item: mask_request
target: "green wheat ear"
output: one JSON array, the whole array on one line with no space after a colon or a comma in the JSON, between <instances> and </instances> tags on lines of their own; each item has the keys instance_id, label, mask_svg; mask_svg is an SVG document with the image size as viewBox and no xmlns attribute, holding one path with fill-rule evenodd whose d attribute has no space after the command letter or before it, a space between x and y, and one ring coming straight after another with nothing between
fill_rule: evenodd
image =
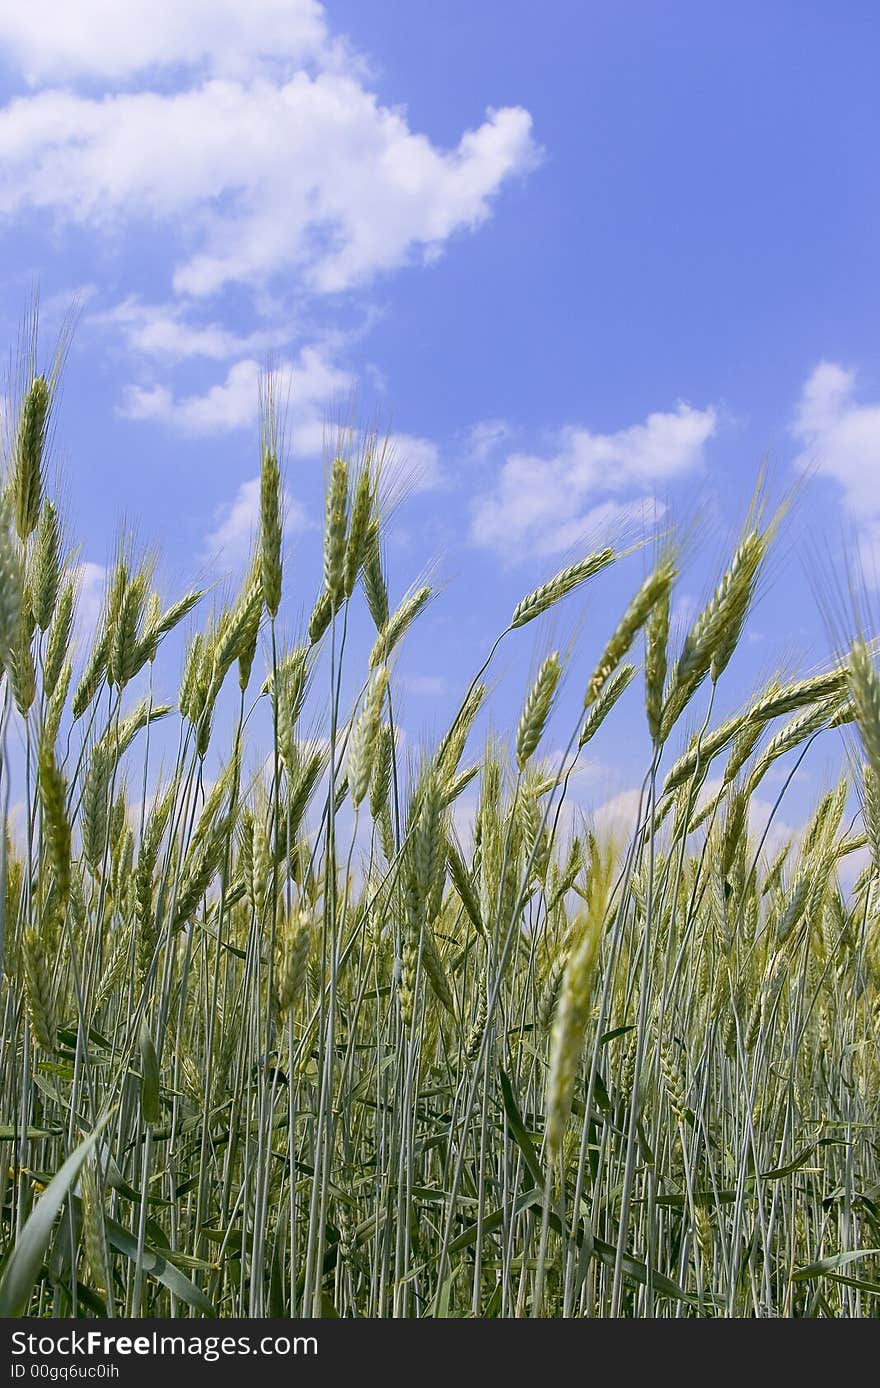
<instances>
[{"instance_id":1,"label":"green wheat ear","mask_svg":"<svg viewBox=\"0 0 880 1388\"><path fill-rule=\"evenodd\" d=\"M8 667L20 622L23 597L23 581L21 560L12 531L12 521L6 496L0 496L0 660Z\"/></svg>"},{"instance_id":2,"label":"green wheat ear","mask_svg":"<svg viewBox=\"0 0 880 1388\"><path fill-rule=\"evenodd\" d=\"M356 482L351 511L351 517L345 553L343 585L344 597L350 598L354 590L358 575L367 556L368 549L376 543L370 538L375 506L375 490L368 460L361 469Z\"/></svg>"},{"instance_id":3,"label":"green wheat ear","mask_svg":"<svg viewBox=\"0 0 880 1388\"><path fill-rule=\"evenodd\" d=\"M42 500L42 475L50 401L49 385L45 377L41 375L34 378L27 391L22 405L15 442L12 484L17 532L20 540L25 543L37 527Z\"/></svg>"},{"instance_id":4,"label":"green wheat ear","mask_svg":"<svg viewBox=\"0 0 880 1388\"><path fill-rule=\"evenodd\" d=\"M369 660L370 668L374 669L388 661L392 653L431 598L431 588L424 586L408 597L404 599L379 632L371 652Z\"/></svg>"},{"instance_id":5,"label":"green wheat ear","mask_svg":"<svg viewBox=\"0 0 880 1388\"><path fill-rule=\"evenodd\" d=\"M798 680L777 671L746 704L733 704L720 681L736 660L774 531L751 516L724 575L677 650L671 640L676 554L661 538L654 567L619 613L592 609L585 643L542 660L517 718L484 674L499 645L445 711L414 683L425 657L450 686L448 647L413 629L434 594L418 582L391 602L386 558L399 560L378 501L383 457L374 435L346 432L328 476L320 572L292 574L283 562L283 450L270 375L262 385L259 536L236 593L204 614L197 588L167 602L152 568L125 539L113 556L97 630L76 623L77 571L60 511L44 493L55 384L29 370L0 488L0 1039L0 1296L26 1317L263 1318L873 1318L880 1281L873 1196L879 1178L875 1120L880 1097L880 682L868 633L827 670ZM502 637L535 621L627 555L609 546L560 571L518 603ZM623 707L643 642L647 731ZM847 775L821 782L844 730ZM790 780L815 801L807 818L787 794ZM563 688L563 664L583 681L583 703ZM565 755L540 758L552 721ZM644 776L629 775L634 752L644 754Z\"/></svg>"},{"instance_id":6,"label":"green wheat ear","mask_svg":"<svg viewBox=\"0 0 880 1388\"><path fill-rule=\"evenodd\" d=\"M856 641L851 648L846 678L848 691L853 707L856 721L870 765L875 775L880 775L880 683L874 662L864 641Z\"/></svg>"},{"instance_id":7,"label":"green wheat ear","mask_svg":"<svg viewBox=\"0 0 880 1388\"><path fill-rule=\"evenodd\" d=\"M543 663L525 703L517 731L516 748L517 764L522 771L539 744L545 728L561 673L561 668L558 653L554 652Z\"/></svg>"},{"instance_id":8,"label":"green wheat ear","mask_svg":"<svg viewBox=\"0 0 880 1388\"><path fill-rule=\"evenodd\" d=\"M380 741L382 710L388 684L388 672L386 667L380 666L373 674L368 689L363 712L353 732L348 765L348 776L352 800L355 807L359 806L367 795Z\"/></svg>"},{"instance_id":9,"label":"green wheat ear","mask_svg":"<svg viewBox=\"0 0 880 1388\"><path fill-rule=\"evenodd\" d=\"M344 587L349 479L347 462L337 455L332 465L326 500L324 540L324 585L334 607L339 605L344 596Z\"/></svg>"},{"instance_id":10,"label":"green wheat ear","mask_svg":"<svg viewBox=\"0 0 880 1388\"><path fill-rule=\"evenodd\" d=\"M656 607L668 609L669 598L676 571L672 557L665 557L645 580L631 600L601 657L588 685L585 700L586 707L594 702L608 678L628 652L636 636L643 628Z\"/></svg>"},{"instance_id":11,"label":"green wheat ear","mask_svg":"<svg viewBox=\"0 0 880 1388\"><path fill-rule=\"evenodd\" d=\"M560 571L551 579L540 586L521 600L514 610L510 622L511 630L520 627L535 619L585 582L612 564L617 556L612 548L605 548L589 555L579 562Z\"/></svg>"},{"instance_id":12,"label":"green wheat ear","mask_svg":"<svg viewBox=\"0 0 880 1388\"><path fill-rule=\"evenodd\" d=\"M547 1114L546 1141L548 1154L552 1161L558 1160L566 1127L570 1116L578 1065L585 1042L590 1003L601 938L602 917L596 913L578 933L579 937L565 964L561 986L561 993L552 1035L546 1099Z\"/></svg>"},{"instance_id":13,"label":"green wheat ear","mask_svg":"<svg viewBox=\"0 0 880 1388\"><path fill-rule=\"evenodd\" d=\"M265 448L262 456L260 503L260 533L261 537L260 570L264 606L272 619L276 616L280 605L282 589L282 517L281 478L277 456L273 450Z\"/></svg>"},{"instance_id":14,"label":"green wheat ear","mask_svg":"<svg viewBox=\"0 0 880 1388\"><path fill-rule=\"evenodd\" d=\"M41 632L45 632L52 621L57 602L61 578L61 537L56 508L47 500L41 509L37 530L33 560L33 576L32 583L34 619Z\"/></svg>"}]
</instances>

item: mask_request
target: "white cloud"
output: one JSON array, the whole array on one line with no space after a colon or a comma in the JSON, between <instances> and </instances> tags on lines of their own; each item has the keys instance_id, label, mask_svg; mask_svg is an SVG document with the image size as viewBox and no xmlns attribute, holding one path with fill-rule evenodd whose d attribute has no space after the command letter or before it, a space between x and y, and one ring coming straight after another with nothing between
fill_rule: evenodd
<instances>
[{"instance_id":1,"label":"white cloud","mask_svg":"<svg viewBox=\"0 0 880 1388\"><path fill-rule=\"evenodd\" d=\"M803 832L804 826L797 827L781 817L777 801L754 795L749 798L748 831L754 850L763 839L762 852L768 861L772 860L788 842L797 843ZM701 809L708 807L715 799L723 787L723 778L711 777L704 782L697 799L697 806ZM726 801L718 806L715 822L726 814ZM704 827L713 821L711 815Z\"/></svg>"},{"instance_id":2,"label":"white cloud","mask_svg":"<svg viewBox=\"0 0 880 1388\"><path fill-rule=\"evenodd\" d=\"M464 439L464 449L466 458L472 463L482 463L508 440L513 432L509 423L505 419L494 418L478 421L466 431Z\"/></svg>"},{"instance_id":3,"label":"white cloud","mask_svg":"<svg viewBox=\"0 0 880 1388\"><path fill-rule=\"evenodd\" d=\"M242 484L233 502L218 509L215 526L207 535L205 541L205 551L225 567L238 566L246 561L258 527L260 504L260 478L254 478Z\"/></svg>"},{"instance_id":4,"label":"white cloud","mask_svg":"<svg viewBox=\"0 0 880 1388\"><path fill-rule=\"evenodd\" d=\"M816 366L804 385L793 423L793 433L803 447L796 463L802 467L813 467L839 484L846 508L859 524L866 560L880 555L880 403L858 403L855 393L856 374L836 363L825 361Z\"/></svg>"},{"instance_id":5,"label":"white cloud","mask_svg":"<svg viewBox=\"0 0 880 1388\"><path fill-rule=\"evenodd\" d=\"M477 498L473 508L471 532L475 543L511 553L527 547L530 553L549 554L566 550L587 531L618 522L633 504L631 496L643 489L672 481L700 466L705 444L715 431L717 420L715 409L699 410L680 402L673 412L652 412L644 423L607 434L596 434L587 429L570 427L562 431L557 451L549 457L523 453L510 454L502 466L495 489ZM642 495L635 505L651 504L651 497Z\"/></svg>"},{"instance_id":6,"label":"white cloud","mask_svg":"<svg viewBox=\"0 0 880 1388\"><path fill-rule=\"evenodd\" d=\"M6 818L6 828L17 851L22 854L26 851L28 837L30 817L27 802L23 799L18 799L10 805Z\"/></svg>"},{"instance_id":7,"label":"white cloud","mask_svg":"<svg viewBox=\"0 0 880 1388\"><path fill-rule=\"evenodd\" d=\"M205 538L204 550L207 556L225 569L236 569L242 567L249 557L258 530L260 507L260 480L258 476L242 484L233 502L218 509L214 527ZM302 506L285 491L284 506L284 530L287 535L302 531L308 524L306 514Z\"/></svg>"},{"instance_id":8,"label":"white cloud","mask_svg":"<svg viewBox=\"0 0 880 1388\"><path fill-rule=\"evenodd\" d=\"M438 485L441 475L438 446L429 439L407 434L398 433L389 435L387 456L396 484L410 491L427 491Z\"/></svg>"},{"instance_id":9,"label":"white cloud","mask_svg":"<svg viewBox=\"0 0 880 1388\"><path fill-rule=\"evenodd\" d=\"M565 767L569 767L567 779L569 796L577 799L580 808L587 808L585 795L601 793L609 797L615 785L617 769L614 764L590 757L581 752L573 765L563 746L550 748L541 758L542 767L548 777L556 778Z\"/></svg>"},{"instance_id":10,"label":"white cloud","mask_svg":"<svg viewBox=\"0 0 880 1388\"><path fill-rule=\"evenodd\" d=\"M147 388L132 386L126 392L121 412L129 418L162 422L186 434L205 434L243 428L252 424L258 413L259 363L246 360L233 365L222 384L213 386L203 394L178 398L164 385Z\"/></svg>"},{"instance_id":11,"label":"white cloud","mask_svg":"<svg viewBox=\"0 0 880 1388\"><path fill-rule=\"evenodd\" d=\"M754 848L763 839L762 853L771 861L787 842L797 842L803 830L780 818L775 802L754 796L749 803L749 835ZM592 817L596 832L621 844L628 842L638 826L640 805L642 794L638 788L629 788L615 795L599 806ZM697 803L700 808L709 804L722 788L721 778L709 778L701 789ZM723 815L723 806L718 812Z\"/></svg>"},{"instance_id":12,"label":"white cloud","mask_svg":"<svg viewBox=\"0 0 880 1388\"><path fill-rule=\"evenodd\" d=\"M0 40L31 84L44 79L68 79L80 76L121 80L153 67L168 65L209 65L213 71L234 72L258 59L307 59L319 56L326 47L327 37L322 4L313 0L207 0L54 0L42 0L36 4L10 4L0 7Z\"/></svg>"},{"instance_id":13,"label":"white cloud","mask_svg":"<svg viewBox=\"0 0 880 1388\"><path fill-rule=\"evenodd\" d=\"M198 394L177 397L166 385L128 387L122 401L121 414L132 419L159 423L187 436L206 436L256 427L259 416L259 382L264 369L256 359L246 359L233 364L223 381ZM323 348L304 347L295 360L282 360L274 364L275 394L283 420L285 445L294 456L316 457L323 453L329 420L355 384L353 375L331 361ZM441 476L438 446L429 439L397 432L388 436L386 456L390 502L396 495L428 490L440 484ZM245 504L246 483L228 515L207 540L211 552L229 547L236 552L248 542L244 517L251 515ZM226 525L233 527L227 536Z\"/></svg>"},{"instance_id":14,"label":"white cloud","mask_svg":"<svg viewBox=\"0 0 880 1388\"><path fill-rule=\"evenodd\" d=\"M749 833L756 846L763 840L763 852L767 860L771 861L788 842L797 843L803 831L803 827L799 828L780 818L775 809L775 802L752 796L749 805Z\"/></svg>"},{"instance_id":15,"label":"white cloud","mask_svg":"<svg viewBox=\"0 0 880 1388\"><path fill-rule=\"evenodd\" d=\"M250 354L271 351L287 342L291 335L289 326L259 331L246 335L233 332L216 322L200 323L187 320L180 306L175 304L162 305L144 304L134 297L129 297L112 309L90 315L89 323L121 330L127 346L138 354L172 362L198 357L214 360L225 360Z\"/></svg>"},{"instance_id":16,"label":"white cloud","mask_svg":"<svg viewBox=\"0 0 880 1388\"><path fill-rule=\"evenodd\" d=\"M256 359L246 359L233 364L223 382L212 386L205 393L177 397L164 385L152 387L129 387L123 401L122 412L130 418L161 422L184 434L205 435L253 427L259 417L259 380L263 369ZM351 374L331 363L321 348L303 348L295 360L282 360L274 367L277 383L276 396L286 418L286 439L292 452L299 455L313 455L321 451L326 414L331 404L352 386Z\"/></svg>"},{"instance_id":17,"label":"white cloud","mask_svg":"<svg viewBox=\"0 0 880 1388\"><path fill-rule=\"evenodd\" d=\"M83 561L76 567L75 578L77 589L76 624L75 633L77 644L87 651L91 649L103 609L104 596L107 574L106 566L90 561Z\"/></svg>"},{"instance_id":18,"label":"white cloud","mask_svg":"<svg viewBox=\"0 0 880 1388\"><path fill-rule=\"evenodd\" d=\"M602 838L610 838L621 843L627 841L638 827L641 792L635 787L616 794L596 809L592 817L596 833Z\"/></svg>"},{"instance_id":19,"label":"white cloud","mask_svg":"<svg viewBox=\"0 0 880 1388\"><path fill-rule=\"evenodd\" d=\"M107 233L137 219L166 224L184 243L172 277L177 293L205 297L237 282L260 287L279 272L295 273L306 288L323 294L343 290L419 257L433 257L456 231L476 227L490 216L491 201L507 178L532 166L536 156L529 113L517 107L488 112L483 125L464 133L455 149L443 150L410 129L404 111L386 107L349 71L298 72L279 82L260 72L246 79L209 77L184 90L115 91L98 97L53 88L11 101L0 113L0 216L11 218L30 208Z\"/></svg>"},{"instance_id":20,"label":"white cloud","mask_svg":"<svg viewBox=\"0 0 880 1388\"><path fill-rule=\"evenodd\" d=\"M446 680L442 676L420 675L414 674L404 676L401 681L403 687L409 695L419 697L438 698L446 694L448 687Z\"/></svg>"},{"instance_id":21,"label":"white cloud","mask_svg":"<svg viewBox=\"0 0 880 1388\"><path fill-rule=\"evenodd\" d=\"M299 454L320 452L328 406L354 381L331 357L338 345L318 318L320 301L410 263L434 261L451 237L485 223L502 186L532 168L539 157L526 109L488 109L484 121L444 148L411 128L405 107L381 104L363 59L329 29L324 5L315 0L42 0L31 5L0 4L0 50L32 88L0 105L0 225L34 213L54 230L87 227L99 248L129 236L136 252L146 234L166 263L171 301L149 304L132 295L91 321L118 331L129 349L166 367L197 358L230 364L226 376L196 394L143 378L126 391L121 412L132 418L162 422L186 434L206 434L253 426L257 413L258 359L283 351L291 386L291 445ZM413 489L436 485L439 474L436 444L415 435L398 435L394 442ZM278 303L294 299L310 317L312 346L292 358L293 326L278 324ZM244 286L264 328L248 333L229 327L230 288Z\"/></svg>"}]
</instances>

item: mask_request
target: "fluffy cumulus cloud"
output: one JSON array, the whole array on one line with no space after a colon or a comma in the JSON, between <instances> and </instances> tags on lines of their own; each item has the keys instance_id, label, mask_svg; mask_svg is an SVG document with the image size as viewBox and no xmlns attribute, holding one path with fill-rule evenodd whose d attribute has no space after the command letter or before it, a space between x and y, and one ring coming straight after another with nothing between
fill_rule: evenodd
<instances>
[{"instance_id":1,"label":"fluffy cumulus cloud","mask_svg":"<svg viewBox=\"0 0 880 1388\"><path fill-rule=\"evenodd\" d=\"M131 386L125 391L120 413L131 419L157 422L184 436L202 436L256 428L260 409L260 380L264 367L258 359L248 358L230 365L224 380L197 394L175 394L167 385ZM274 392L283 423L285 446L296 457L317 457L333 439L332 419L339 414L354 386L354 374L335 365L324 349L311 347L302 349L295 359L283 359L273 364ZM439 449L433 441L415 435L395 433L388 436L386 458L394 492L426 491L437 485L440 477Z\"/></svg>"},{"instance_id":2,"label":"fluffy cumulus cloud","mask_svg":"<svg viewBox=\"0 0 880 1388\"><path fill-rule=\"evenodd\" d=\"M781 806L777 800L752 794L749 801L748 830L754 851L760 845L762 854L771 862L786 845L801 838L806 825L791 822L785 815L785 803ZM705 783L699 794L697 803L700 808L708 806L723 788L722 778L711 777Z\"/></svg>"},{"instance_id":3,"label":"fluffy cumulus cloud","mask_svg":"<svg viewBox=\"0 0 880 1388\"><path fill-rule=\"evenodd\" d=\"M237 0L113 4L87 0L84 6L57 0L30 8L40 25L17 14L0 19L0 39L35 80L64 75L103 79L103 91L49 85L12 99L0 113L0 216L33 209L105 231L138 217L185 229L172 279L177 292L197 297L210 295L230 284L262 285L279 272L296 275L305 287L321 294L349 288L420 255L434 256L455 232L481 224L504 180L535 162L530 115L520 107L489 111L482 125L463 133L454 148L444 150L410 128L405 111L381 105L355 61L347 62L323 34L320 7L267 0L242 6ZM263 54L274 53L277 61L267 66ZM102 38L104 10L110 31ZM82 8L96 12L87 23Z\"/></svg>"},{"instance_id":4,"label":"fluffy cumulus cloud","mask_svg":"<svg viewBox=\"0 0 880 1388\"><path fill-rule=\"evenodd\" d=\"M259 383L262 367L258 359L244 359L231 366L224 380L200 394L176 395L166 386L131 387L124 398L122 410L129 418L158 421L183 434L205 435L255 427L259 413ZM276 396L285 417L287 441L294 454L311 455L321 452L326 418L333 405L352 385L352 375L338 367L318 348L304 348L294 360L283 359L275 364Z\"/></svg>"},{"instance_id":5,"label":"fluffy cumulus cloud","mask_svg":"<svg viewBox=\"0 0 880 1388\"><path fill-rule=\"evenodd\" d=\"M609 838L621 846L629 840L638 826L640 811L644 814L642 793L635 787L620 792L604 802L595 810L592 817L595 830L602 839Z\"/></svg>"},{"instance_id":6,"label":"fluffy cumulus cloud","mask_svg":"<svg viewBox=\"0 0 880 1388\"><path fill-rule=\"evenodd\" d=\"M528 112L518 107L497 108L445 148L411 127L405 109L381 103L364 60L330 29L325 7L316 0L42 0L30 5L0 4L0 54L12 76L13 94L0 109L0 225L35 216L58 231L87 228L97 245L129 245L136 257L145 235L166 282L165 303L149 304L130 291L115 307L90 310L90 319L128 348L135 381L124 395L123 412L133 419L161 422L189 434L232 430L254 424L258 362L277 353L293 388L293 445L299 452L320 451L328 402L354 384L333 319L337 296L408 264L434 261L452 237L485 223L505 182L531 169L538 157ZM437 448L425 440L402 435L400 442L423 486L436 482ZM188 359L217 363L214 382L199 395L175 387L174 367ZM293 299L300 305L310 331L278 321L277 303ZM249 304L257 326L228 322L229 303Z\"/></svg>"},{"instance_id":7,"label":"fluffy cumulus cloud","mask_svg":"<svg viewBox=\"0 0 880 1388\"><path fill-rule=\"evenodd\" d=\"M840 486L846 507L858 525L864 545L866 567L871 576L876 576L880 546L880 403L866 403L858 400L856 392L856 373L836 363L825 360L817 365L804 384L793 421L793 431L801 446L798 462L801 467L811 467L834 480Z\"/></svg>"},{"instance_id":8,"label":"fluffy cumulus cloud","mask_svg":"<svg viewBox=\"0 0 880 1388\"><path fill-rule=\"evenodd\" d=\"M471 532L475 543L512 554L527 551L546 555L562 552L591 530L614 523L635 506L652 505L651 489L663 486L699 467L705 445L716 429L717 417L713 408L697 409L681 402L673 411L651 413L644 422L606 435L573 426L562 431L556 450L548 456L514 452L505 459L493 488L476 499L473 510Z\"/></svg>"},{"instance_id":9,"label":"fluffy cumulus cloud","mask_svg":"<svg viewBox=\"0 0 880 1388\"><path fill-rule=\"evenodd\" d=\"M592 815L593 827L600 837L609 838L622 847L630 841L645 811L644 797L640 789L631 787L616 794L599 805ZM782 818L777 803L753 795L749 807L749 833L754 849L760 844L767 860L772 860L785 844L800 837L802 829ZM698 805L706 805L717 795L722 785L721 779L713 779L706 782L700 794Z\"/></svg>"},{"instance_id":10,"label":"fluffy cumulus cloud","mask_svg":"<svg viewBox=\"0 0 880 1388\"><path fill-rule=\"evenodd\" d=\"M325 50L328 41L323 6L315 0L196 0L78 0L41 0L38 4L0 6L0 42L19 64L28 83L85 77L121 80L162 65L209 66L222 72L237 71L257 60L270 60L282 55L291 60L305 60Z\"/></svg>"}]
</instances>

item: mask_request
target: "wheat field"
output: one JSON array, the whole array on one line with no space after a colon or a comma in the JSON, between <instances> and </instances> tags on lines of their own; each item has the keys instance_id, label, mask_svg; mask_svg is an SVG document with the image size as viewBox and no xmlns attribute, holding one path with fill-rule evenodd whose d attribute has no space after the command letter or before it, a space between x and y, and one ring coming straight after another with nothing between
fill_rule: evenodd
<instances>
[{"instance_id":1,"label":"wheat field","mask_svg":"<svg viewBox=\"0 0 880 1388\"><path fill-rule=\"evenodd\" d=\"M715 717L779 523L755 505L716 588L681 642L670 620L681 557L670 532L628 554L611 543L561 571L518 603L436 746L404 747L396 721L398 656L432 595L427 586L400 592L387 573L381 439L344 433L328 459L322 569L309 619L294 641L281 640L285 585L282 463L272 389L264 391L260 531L241 591L157 595L152 560L121 542L97 626L75 642L79 568L47 480L57 374L32 371L8 430L0 536L1 792L7 827L0 850L0 1313L6 1316L435 1317L874 1317L880 1291L880 1153L877 1124L880 999L880 685L867 632L819 674L772 680L732 717ZM477 734L500 644L534 640L542 615L587 595L601 614L603 572L628 564L636 577L626 610L604 616L608 644L585 685L563 758L548 759L545 732L573 657L546 653L508 738ZM643 708L650 754L629 836L618 842L569 811L572 773L621 700ZM816 804L804 830L781 847L752 832L749 809L769 772L777 797L817 738L839 747L845 774ZM354 631L371 633L368 667L349 672ZM155 668L179 688L173 707L153 699Z\"/></svg>"}]
</instances>

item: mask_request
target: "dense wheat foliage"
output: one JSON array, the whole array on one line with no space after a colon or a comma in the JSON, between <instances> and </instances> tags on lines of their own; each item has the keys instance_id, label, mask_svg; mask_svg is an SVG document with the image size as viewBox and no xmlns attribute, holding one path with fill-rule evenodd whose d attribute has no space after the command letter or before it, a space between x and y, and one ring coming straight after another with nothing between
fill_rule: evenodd
<instances>
[{"instance_id":1,"label":"dense wheat foliage","mask_svg":"<svg viewBox=\"0 0 880 1388\"><path fill-rule=\"evenodd\" d=\"M644 557L597 549L521 600L502 640L532 642L540 614L590 595L593 626L601 619L603 570L633 565L633 600L605 620L609 638L594 670L553 652L540 663L508 745L477 734L492 654L437 746L405 750L395 720L396 667L409 630L432 595L423 587L402 594L386 571L378 441L342 440L327 474L323 577L297 639L284 641L283 487L270 389L265 396L260 531L242 590L225 605L216 594L156 595L150 563L123 544L110 571L102 619L76 653L77 566L46 483L55 379L30 372L9 434L0 536L1 794L8 825L1 854L0 1307L4 1315L872 1317L880 1290L880 1153L877 1124L880 975L880 679L862 640L825 673L773 682L732 718L713 716L773 540L775 520L750 515L726 571L682 643L669 635L679 558L664 539L646 579ZM643 704L650 758L628 841L608 842L569 810L571 771L621 699ZM788 772L818 737L840 743L843 724L855 772L821 798L802 836L771 856L750 830L750 804L779 758ZM563 758L548 759L546 731L565 675L585 691ZM356 683L347 673L353 631L369 628L373 654ZM173 708L152 697L157 669L180 688ZM457 808L477 803L473 827Z\"/></svg>"}]
</instances>

